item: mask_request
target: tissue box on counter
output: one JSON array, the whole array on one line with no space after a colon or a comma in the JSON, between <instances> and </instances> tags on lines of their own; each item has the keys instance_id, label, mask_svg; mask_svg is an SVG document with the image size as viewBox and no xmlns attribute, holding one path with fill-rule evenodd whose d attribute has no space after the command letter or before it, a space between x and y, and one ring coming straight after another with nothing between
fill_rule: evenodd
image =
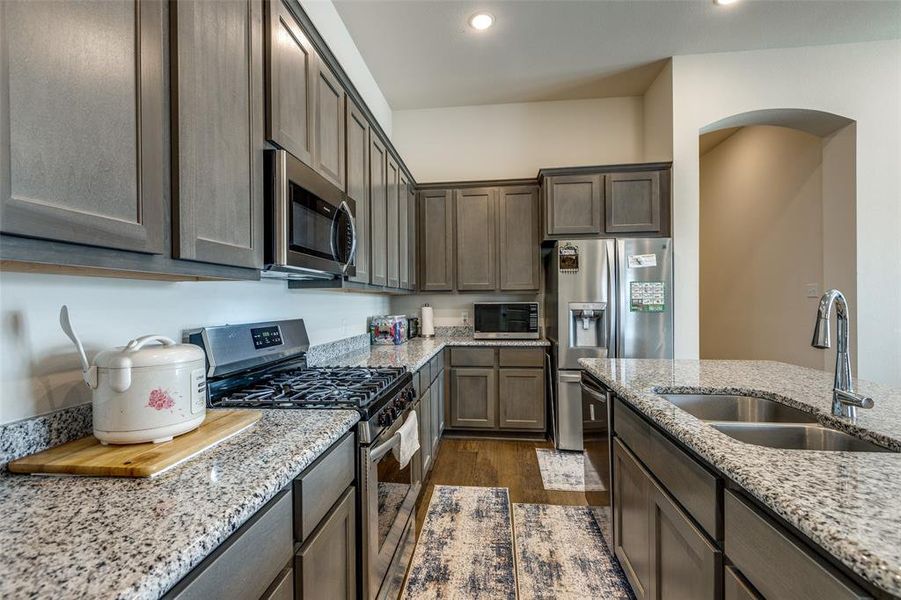
<instances>
[{"instance_id":1,"label":"tissue box on counter","mask_svg":"<svg viewBox=\"0 0 901 600\"><path fill-rule=\"evenodd\" d=\"M405 343L409 338L408 318L403 315L394 315L390 316L380 316L372 317L370 321L370 330L371 344L376 345L399 345Z\"/></svg>"}]
</instances>

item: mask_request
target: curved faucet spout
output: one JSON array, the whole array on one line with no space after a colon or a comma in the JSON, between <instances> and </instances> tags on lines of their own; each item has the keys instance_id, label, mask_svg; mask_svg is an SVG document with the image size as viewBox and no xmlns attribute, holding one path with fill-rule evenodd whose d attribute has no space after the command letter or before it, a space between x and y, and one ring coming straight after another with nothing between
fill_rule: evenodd
<instances>
[{"instance_id":1,"label":"curved faucet spout","mask_svg":"<svg viewBox=\"0 0 901 600\"><path fill-rule=\"evenodd\" d=\"M847 301L844 295L838 289L829 289L821 298L819 302L813 337L811 345L816 348L826 349L831 347L830 316L834 306L838 327L836 361L834 384L832 413L837 416L844 416L856 421L856 407L868 408L872 407L872 399L866 398L870 402L858 401L852 401L853 391L853 385L851 373L849 347L849 311Z\"/></svg>"}]
</instances>

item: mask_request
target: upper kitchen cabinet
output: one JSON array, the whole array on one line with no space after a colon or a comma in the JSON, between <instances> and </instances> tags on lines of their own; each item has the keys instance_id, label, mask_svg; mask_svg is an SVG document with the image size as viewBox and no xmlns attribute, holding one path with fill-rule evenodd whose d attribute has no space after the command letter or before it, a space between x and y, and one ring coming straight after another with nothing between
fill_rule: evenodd
<instances>
[{"instance_id":1,"label":"upper kitchen cabinet","mask_svg":"<svg viewBox=\"0 0 901 600\"><path fill-rule=\"evenodd\" d=\"M230 0L216 2L182 1L171 4L171 71L173 127L173 251L178 258L237 266L259 268L263 265L263 127L262 18L260 2Z\"/></svg>"},{"instance_id":2,"label":"upper kitchen cabinet","mask_svg":"<svg viewBox=\"0 0 901 600\"><path fill-rule=\"evenodd\" d=\"M670 231L670 163L650 163L587 167L544 169L540 174L543 197L543 236L545 240L575 237L668 236Z\"/></svg>"},{"instance_id":3,"label":"upper kitchen cabinet","mask_svg":"<svg viewBox=\"0 0 901 600\"><path fill-rule=\"evenodd\" d=\"M370 282L375 285L385 286L388 282L387 274L388 266L387 254L388 198L388 189L386 172L387 168L387 153L385 145L381 142L377 135L370 135L369 152L370 210Z\"/></svg>"},{"instance_id":4,"label":"upper kitchen cabinet","mask_svg":"<svg viewBox=\"0 0 901 600\"><path fill-rule=\"evenodd\" d=\"M498 288L502 291L537 291L540 286L540 272L539 203L537 186L499 187L497 205L499 273Z\"/></svg>"},{"instance_id":5,"label":"upper kitchen cabinet","mask_svg":"<svg viewBox=\"0 0 901 600\"><path fill-rule=\"evenodd\" d=\"M314 127L313 164L314 169L343 191L345 187L345 91L338 79L321 59L317 64L314 92L315 111Z\"/></svg>"},{"instance_id":6,"label":"upper kitchen cabinet","mask_svg":"<svg viewBox=\"0 0 901 600\"><path fill-rule=\"evenodd\" d=\"M416 195L413 186L409 184L407 193L408 211L408 239L410 290L417 290L417 270L418 258L417 213Z\"/></svg>"},{"instance_id":7,"label":"upper kitchen cabinet","mask_svg":"<svg viewBox=\"0 0 901 600\"><path fill-rule=\"evenodd\" d=\"M313 165L313 143L314 90L317 65L316 53L294 15L282 0L269 0L264 3L266 14L266 28L265 45L269 106L266 112L267 138L308 165Z\"/></svg>"},{"instance_id":8,"label":"upper kitchen cabinet","mask_svg":"<svg viewBox=\"0 0 901 600\"><path fill-rule=\"evenodd\" d=\"M600 235L603 230L603 175L587 173L588 174L556 175L544 176L543 185L545 205L545 239L573 236Z\"/></svg>"},{"instance_id":9,"label":"upper kitchen cabinet","mask_svg":"<svg viewBox=\"0 0 901 600\"><path fill-rule=\"evenodd\" d=\"M2 2L0 8L0 114L5 122L0 125L0 221L2 233L159 255L166 250L167 195L164 189L166 116L163 54L164 4L154 1L106 3L70 2Z\"/></svg>"},{"instance_id":10,"label":"upper kitchen cabinet","mask_svg":"<svg viewBox=\"0 0 901 600\"><path fill-rule=\"evenodd\" d=\"M605 232L610 233L628 233L637 232L658 233L661 229L661 215L660 174L654 170L647 172L623 173L613 173L606 176L606 211Z\"/></svg>"},{"instance_id":11,"label":"upper kitchen cabinet","mask_svg":"<svg viewBox=\"0 0 901 600\"><path fill-rule=\"evenodd\" d=\"M394 157L388 154L386 166L387 188L387 286L393 288L398 288L400 275L399 254L400 237L399 232L400 171Z\"/></svg>"},{"instance_id":12,"label":"upper kitchen cabinet","mask_svg":"<svg viewBox=\"0 0 901 600\"><path fill-rule=\"evenodd\" d=\"M399 281L399 287L402 289L411 289L410 278L410 247L409 224L408 189L409 183L406 176L401 172L399 175L398 202L399 212L399 225L398 229L399 237L398 243Z\"/></svg>"},{"instance_id":13,"label":"upper kitchen cabinet","mask_svg":"<svg viewBox=\"0 0 901 600\"><path fill-rule=\"evenodd\" d=\"M455 208L456 258L456 289L462 291L493 291L497 286L497 255L496 222L497 188L456 189Z\"/></svg>"},{"instance_id":14,"label":"upper kitchen cabinet","mask_svg":"<svg viewBox=\"0 0 901 600\"><path fill-rule=\"evenodd\" d=\"M351 280L363 283L369 283L370 271L370 233L369 174L369 146L370 126L364 115L352 100L348 99L346 103L346 194L355 201L356 209L355 217L357 240L355 260L356 274Z\"/></svg>"},{"instance_id":15,"label":"upper kitchen cabinet","mask_svg":"<svg viewBox=\"0 0 901 600\"><path fill-rule=\"evenodd\" d=\"M437 190L430 189L419 192L418 213L419 289L423 291L452 291L454 287L454 224L453 191L446 189Z\"/></svg>"}]
</instances>

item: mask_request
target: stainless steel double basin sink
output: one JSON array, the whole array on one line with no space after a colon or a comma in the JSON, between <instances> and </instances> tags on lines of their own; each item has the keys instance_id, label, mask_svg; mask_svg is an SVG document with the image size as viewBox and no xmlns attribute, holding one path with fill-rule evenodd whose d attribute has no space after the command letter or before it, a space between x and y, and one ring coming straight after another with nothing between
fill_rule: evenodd
<instances>
[{"instance_id":1,"label":"stainless steel double basin sink","mask_svg":"<svg viewBox=\"0 0 901 600\"><path fill-rule=\"evenodd\" d=\"M774 448L804 450L866 452L890 452L890 450L840 431L819 425L815 415L770 399L755 396L722 394L666 394L659 394L681 409L706 422L719 431L742 442Z\"/></svg>"}]
</instances>

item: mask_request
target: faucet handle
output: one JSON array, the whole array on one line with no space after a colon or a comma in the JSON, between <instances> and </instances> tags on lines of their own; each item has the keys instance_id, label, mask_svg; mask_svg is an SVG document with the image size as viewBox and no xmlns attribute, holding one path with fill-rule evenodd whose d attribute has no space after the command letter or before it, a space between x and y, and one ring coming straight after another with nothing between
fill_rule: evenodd
<instances>
[{"instance_id":1,"label":"faucet handle","mask_svg":"<svg viewBox=\"0 0 901 600\"><path fill-rule=\"evenodd\" d=\"M850 391L834 389L834 398L844 405L862 408L869 409L874 407L874 400L870 397Z\"/></svg>"}]
</instances>

